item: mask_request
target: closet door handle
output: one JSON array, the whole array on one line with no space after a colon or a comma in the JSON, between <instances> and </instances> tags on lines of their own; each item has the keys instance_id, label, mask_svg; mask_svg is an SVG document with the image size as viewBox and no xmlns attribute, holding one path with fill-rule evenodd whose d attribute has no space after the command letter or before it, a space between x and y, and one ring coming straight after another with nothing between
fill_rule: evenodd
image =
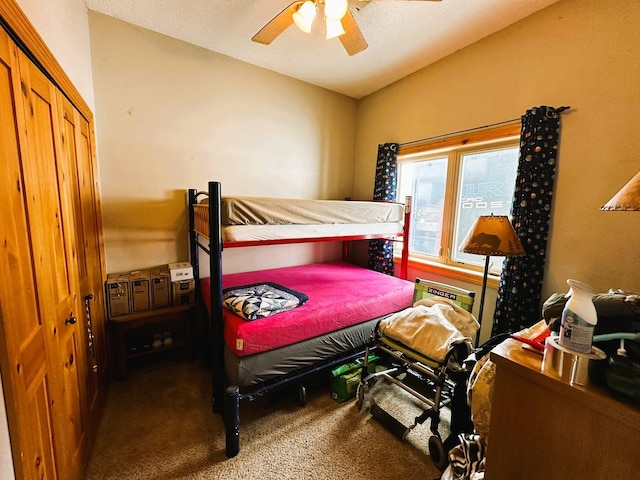
<instances>
[{"instance_id":1,"label":"closet door handle","mask_svg":"<svg viewBox=\"0 0 640 480\"><path fill-rule=\"evenodd\" d=\"M65 320L65 325L73 325L77 323L77 319L75 316L71 316Z\"/></svg>"},{"instance_id":2,"label":"closet door handle","mask_svg":"<svg viewBox=\"0 0 640 480\"><path fill-rule=\"evenodd\" d=\"M84 297L85 304L86 320L87 339L88 347L89 354L92 360L92 371L97 374L98 371L98 366L95 360L96 360L93 329L91 313L91 301L94 297L94 295L90 293Z\"/></svg>"}]
</instances>

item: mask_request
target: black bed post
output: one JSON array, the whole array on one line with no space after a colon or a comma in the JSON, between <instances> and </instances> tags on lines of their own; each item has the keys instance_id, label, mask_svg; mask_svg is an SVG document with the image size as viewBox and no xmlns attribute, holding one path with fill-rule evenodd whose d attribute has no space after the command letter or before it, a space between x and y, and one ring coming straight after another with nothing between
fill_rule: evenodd
<instances>
[{"instance_id":1,"label":"black bed post","mask_svg":"<svg viewBox=\"0 0 640 480\"><path fill-rule=\"evenodd\" d=\"M223 347L224 343L222 313L222 272L221 263L222 249L220 208L221 204L221 190L219 182L208 182L209 196L210 260L210 294L211 316L212 354L213 412L222 412L224 408L224 356Z\"/></svg>"},{"instance_id":2,"label":"black bed post","mask_svg":"<svg viewBox=\"0 0 640 480\"><path fill-rule=\"evenodd\" d=\"M226 447L226 454L228 458L235 457L239 452L240 447L239 445L240 403L239 388L236 386L229 386L226 390L224 418L225 428L226 433L225 437Z\"/></svg>"}]
</instances>

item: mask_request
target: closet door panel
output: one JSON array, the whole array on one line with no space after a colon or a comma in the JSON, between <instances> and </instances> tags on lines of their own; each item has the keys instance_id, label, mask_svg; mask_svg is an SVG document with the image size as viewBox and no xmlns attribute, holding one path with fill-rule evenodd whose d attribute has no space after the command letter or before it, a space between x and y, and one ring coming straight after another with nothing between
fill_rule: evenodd
<instances>
[{"instance_id":1,"label":"closet door panel","mask_svg":"<svg viewBox=\"0 0 640 480\"><path fill-rule=\"evenodd\" d=\"M62 107L60 122L62 127L62 142L65 156L70 167L70 186L72 197L76 241L78 246L76 260L78 275L80 296L84 304L81 329L84 335L86 348L81 352L82 361L81 366L85 384L87 403L87 425L93 431L98 425L90 419L98 418L102 403L102 385L106 369L106 363L104 342L106 338L103 333L104 320L103 309L104 303L100 247L95 208L95 193L93 189L93 177L88 123L68 100L60 94L59 103Z\"/></svg>"},{"instance_id":2,"label":"closet door panel","mask_svg":"<svg viewBox=\"0 0 640 480\"><path fill-rule=\"evenodd\" d=\"M94 363L98 368L99 374L102 381L109 376L107 356L108 351L106 326L104 285L106 280L103 251L100 195L97 163L93 149L92 131L89 122L76 112L80 128L76 129L77 136L78 154L77 168L80 197L80 203L82 210L82 223L85 235L85 247L87 267L91 291L93 296L91 308L92 326L94 342Z\"/></svg>"},{"instance_id":3,"label":"closet door panel","mask_svg":"<svg viewBox=\"0 0 640 480\"><path fill-rule=\"evenodd\" d=\"M85 282L86 287L81 291L86 303L87 312L90 316L88 333L90 342L89 355L89 364L92 374L88 377L89 385L88 398L91 418L99 418L104 403L106 388L110 375L107 354L108 350L106 325L104 286L105 280L101 222L100 197L97 167L93 150L90 123L76 112L77 163L79 200L81 211L81 223L84 235L84 244L87 278Z\"/></svg>"},{"instance_id":4,"label":"closet door panel","mask_svg":"<svg viewBox=\"0 0 640 480\"><path fill-rule=\"evenodd\" d=\"M78 150L77 162L78 184L82 214L82 222L84 233L87 270L91 292L93 295L91 311L94 341L94 359L102 379L108 374L106 321L105 314L106 310L104 290L104 285L106 280L103 253L101 211L97 164L92 146L93 144L90 123L76 112L80 129L76 128Z\"/></svg>"},{"instance_id":5,"label":"closet door panel","mask_svg":"<svg viewBox=\"0 0 640 480\"><path fill-rule=\"evenodd\" d=\"M20 137L24 138L25 127L22 102L23 97L18 69L17 49L5 33L0 32L0 41L0 147L3 163L0 173L0 193L3 205L3 213L0 217L0 281L0 346L1 364L8 367L3 372L3 383L10 430L25 433L11 436L11 445L14 457L22 460L14 464L17 478L34 479L56 479L56 471L50 427L54 423L49 392L50 375L45 346L43 313L38 306L34 264L31 247L32 241L29 232L24 185L22 179L23 166L20 145Z\"/></svg>"},{"instance_id":6,"label":"closet door panel","mask_svg":"<svg viewBox=\"0 0 640 480\"><path fill-rule=\"evenodd\" d=\"M57 474L55 462L55 458L50 438L50 410L48 406L51 401L49 394L49 389L46 381L38 384L34 390L30 392L29 399L29 403L25 404L31 413L30 413L36 420L29 423L28 437L29 441L25 443L25 447L23 451L26 460L23 465L24 469L24 478L33 480L52 479L61 479ZM21 478L19 472L15 478Z\"/></svg>"},{"instance_id":7,"label":"closet door panel","mask_svg":"<svg viewBox=\"0 0 640 480\"><path fill-rule=\"evenodd\" d=\"M79 296L76 259L78 255L73 219L72 188L72 168L63 148L62 141L57 91L40 70L24 56L19 54L20 69L25 98L25 111L28 152L28 163L23 170L30 229L32 235L39 308L44 316L45 340L52 377L49 392L52 404L54 448L60 477L72 480L80 477L86 462L87 440L86 436L85 393L82 364L85 343L81 326L82 306Z\"/></svg>"}]
</instances>

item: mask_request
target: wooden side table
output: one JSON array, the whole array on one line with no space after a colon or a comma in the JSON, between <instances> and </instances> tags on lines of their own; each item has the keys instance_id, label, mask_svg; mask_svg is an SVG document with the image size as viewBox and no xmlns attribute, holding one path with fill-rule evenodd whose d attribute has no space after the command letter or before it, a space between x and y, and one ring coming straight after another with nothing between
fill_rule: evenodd
<instances>
[{"instance_id":1,"label":"wooden side table","mask_svg":"<svg viewBox=\"0 0 640 480\"><path fill-rule=\"evenodd\" d=\"M527 480L532 479L564 480L568 479L595 480L605 479L628 480L637 478L640 471L640 456L637 451L637 439L640 434L640 408L618 400L606 389L593 383L586 386L572 385L558 377L541 372L541 356L523 350L519 342L509 339L492 351L491 358L496 367L486 465L486 478L493 480Z\"/></svg>"},{"instance_id":2,"label":"wooden side table","mask_svg":"<svg viewBox=\"0 0 640 480\"><path fill-rule=\"evenodd\" d=\"M194 359L193 331L194 305L188 305L181 306L152 310L121 316L109 317L109 321L115 358L115 373L118 380L125 381L127 374L127 364L128 360L186 347L189 359ZM164 345L158 348L139 349L132 351L127 345L127 335L143 327L151 325L160 326L164 324L173 324L180 325L180 330L184 334L172 338L173 342L169 346Z\"/></svg>"}]
</instances>

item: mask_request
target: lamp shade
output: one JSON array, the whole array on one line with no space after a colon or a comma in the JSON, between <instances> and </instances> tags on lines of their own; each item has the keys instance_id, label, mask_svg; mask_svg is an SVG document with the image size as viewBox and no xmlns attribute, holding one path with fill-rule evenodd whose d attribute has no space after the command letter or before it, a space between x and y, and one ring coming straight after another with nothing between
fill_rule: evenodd
<instances>
[{"instance_id":1,"label":"lamp shade","mask_svg":"<svg viewBox=\"0 0 640 480\"><path fill-rule=\"evenodd\" d=\"M601 208L601 210L610 211L640 211L640 172L638 172L632 179Z\"/></svg>"},{"instance_id":2,"label":"lamp shade","mask_svg":"<svg viewBox=\"0 0 640 480\"><path fill-rule=\"evenodd\" d=\"M461 244L459 250L464 253L468 253L489 256L517 256L524 255L524 249L508 217L491 215L489 216L480 216L477 218Z\"/></svg>"},{"instance_id":3,"label":"lamp shade","mask_svg":"<svg viewBox=\"0 0 640 480\"><path fill-rule=\"evenodd\" d=\"M348 7L348 0L325 0L324 5L324 14L326 19L335 20L339 21L344 17L347 11Z\"/></svg>"},{"instance_id":4,"label":"lamp shade","mask_svg":"<svg viewBox=\"0 0 640 480\"><path fill-rule=\"evenodd\" d=\"M306 0L300 7L292 16L295 24L301 30L306 33L310 33L312 24L316 14L316 6L314 2L310 0Z\"/></svg>"},{"instance_id":5,"label":"lamp shade","mask_svg":"<svg viewBox=\"0 0 640 480\"><path fill-rule=\"evenodd\" d=\"M344 29L340 20L334 20L327 18L326 21L326 39L329 39L337 37L346 33Z\"/></svg>"}]
</instances>

